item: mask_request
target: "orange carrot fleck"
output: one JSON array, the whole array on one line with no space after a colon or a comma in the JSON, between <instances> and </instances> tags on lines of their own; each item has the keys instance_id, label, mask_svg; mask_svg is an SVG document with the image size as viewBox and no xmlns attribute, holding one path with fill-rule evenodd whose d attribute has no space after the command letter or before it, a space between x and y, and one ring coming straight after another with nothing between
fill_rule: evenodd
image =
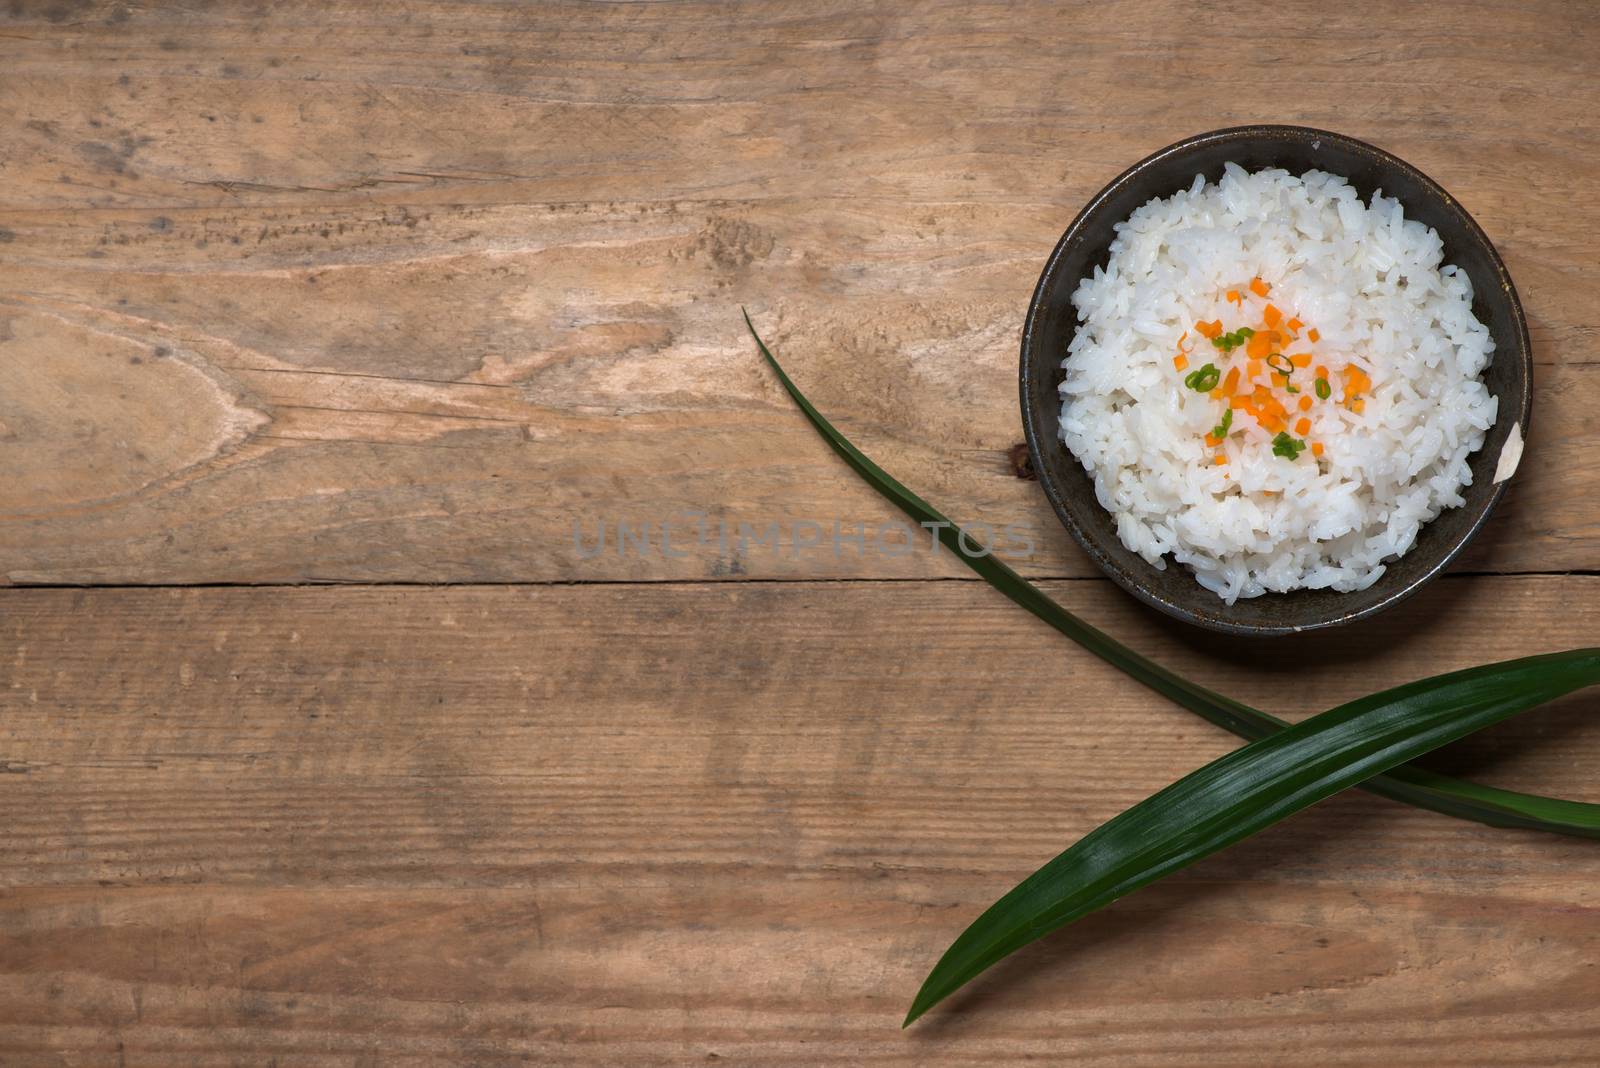
<instances>
[{"instance_id":1,"label":"orange carrot fleck","mask_svg":"<svg viewBox=\"0 0 1600 1068\"><path fill-rule=\"evenodd\" d=\"M1256 359L1265 358L1272 350L1272 339L1265 333L1257 333L1249 338L1246 345L1246 356Z\"/></svg>"},{"instance_id":2,"label":"orange carrot fleck","mask_svg":"<svg viewBox=\"0 0 1600 1068\"><path fill-rule=\"evenodd\" d=\"M1185 348L1184 343L1189 336L1188 331L1184 331L1179 340L1177 346L1180 353L1186 353L1191 350L1189 348Z\"/></svg>"},{"instance_id":3,"label":"orange carrot fleck","mask_svg":"<svg viewBox=\"0 0 1600 1068\"><path fill-rule=\"evenodd\" d=\"M1325 451L1323 443L1319 442L1314 442L1311 446L1312 453L1316 457L1321 457Z\"/></svg>"},{"instance_id":4,"label":"orange carrot fleck","mask_svg":"<svg viewBox=\"0 0 1600 1068\"><path fill-rule=\"evenodd\" d=\"M1214 462L1216 466L1225 466L1228 462L1226 454L1219 451L1214 458Z\"/></svg>"},{"instance_id":5,"label":"orange carrot fleck","mask_svg":"<svg viewBox=\"0 0 1600 1068\"><path fill-rule=\"evenodd\" d=\"M1305 325L1296 317L1289 319L1286 325L1289 330L1297 332Z\"/></svg>"},{"instance_id":6,"label":"orange carrot fleck","mask_svg":"<svg viewBox=\"0 0 1600 1068\"><path fill-rule=\"evenodd\" d=\"M1297 434L1303 436L1307 434L1311 427L1311 423L1308 418L1302 417L1295 423L1295 430Z\"/></svg>"},{"instance_id":7,"label":"orange carrot fleck","mask_svg":"<svg viewBox=\"0 0 1600 1068\"><path fill-rule=\"evenodd\" d=\"M1230 398L1230 408L1235 409L1249 409L1252 405L1249 397L1236 395Z\"/></svg>"},{"instance_id":8,"label":"orange carrot fleck","mask_svg":"<svg viewBox=\"0 0 1600 1068\"><path fill-rule=\"evenodd\" d=\"M1287 388L1289 384L1289 380L1288 376L1280 372L1274 371L1271 376L1273 384L1281 388Z\"/></svg>"},{"instance_id":9,"label":"orange carrot fleck","mask_svg":"<svg viewBox=\"0 0 1600 1068\"><path fill-rule=\"evenodd\" d=\"M1299 353L1289 357L1291 364L1297 368L1304 368L1309 366L1311 362L1311 355L1308 353Z\"/></svg>"},{"instance_id":10,"label":"orange carrot fleck","mask_svg":"<svg viewBox=\"0 0 1600 1068\"><path fill-rule=\"evenodd\" d=\"M1242 298L1238 290L1231 290L1227 292L1225 299L1229 302L1236 304L1242 304Z\"/></svg>"},{"instance_id":11,"label":"orange carrot fleck","mask_svg":"<svg viewBox=\"0 0 1600 1068\"><path fill-rule=\"evenodd\" d=\"M1313 327L1308 333L1308 338L1311 342L1315 343L1320 341L1320 333Z\"/></svg>"},{"instance_id":12,"label":"orange carrot fleck","mask_svg":"<svg viewBox=\"0 0 1600 1068\"><path fill-rule=\"evenodd\" d=\"M1325 366L1319 365L1315 368L1314 377L1324 379L1330 378L1328 370Z\"/></svg>"},{"instance_id":13,"label":"orange carrot fleck","mask_svg":"<svg viewBox=\"0 0 1600 1068\"><path fill-rule=\"evenodd\" d=\"M1263 319L1268 327L1276 327L1282 318L1281 312L1273 305L1269 304L1263 309Z\"/></svg>"},{"instance_id":14,"label":"orange carrot fleck","mask_svg":"<svg viewBox=\"0 0 1600 1068\"><path fill-rule=\"evenodd\" d=\"M1261 374L1263 367L1262 360L1253 358L1248 360L1247 365L1247 374L1249 378L1253 379Z\"/></svg>"},{"instance_id":15,"label":"orange carrot fleck","mask_svg":"<svg viewBox=\"0 0 1600 1068\"><path fill-rule=\"evenodd\" d=\"M1222 390L1225 395L1229 395L1233 394L1238 383L1240 373L1238 367L1232 367L1223 381Z\"/></svg>"},{"instance_id":16,"label":"orange carrot fleck","mask_svg":"<svg viewBox=\"0 0 1600 1068\"><path fill-rule=\"evenodd\" d=\"M1210 391L1208 395L1212 399L1223 399L1226 395L1222 387L1218 386Z\"/></svg>"},{"instance_id":17,"label":"orange carrot fleck","mask_svg":"<svg viewBox=\"0 0 1600 1068\"><path fill-rule=\"evenodd\" d=\"M1222 323L1220 319L1208 323L1203 321L1195 323L1195 327L1196 331L1208 339L1213 339L1219 336L1222 332Z\"/></svg>"},{"instance_id":18,"label":"orange carrot fleck","mask_svg":"<svg viewBox=\"0 0 1600 1068\"><path fill-rule=\"evenodd\" d=\"M1189 361L1186 355L1180 353L1173 358L1173 362L1176 370L1181 371L1186 369Z\"/></svg>"},{"instance_id":19,"label":"orange carrot fleck","mask_svg":"<svg viewBox=\"0 0 1600 1068\"><path fill-rule=\"evenodd\" d=\"M1249 287L1252 293L1260 297L1264 298L1269 294L1270 286L1259 277L1256 277L1250 282Z\"/></svg>"},{"instance_id":20,"label":"orange carrot fleck","mask_svg":"<svg viewBox=\"0 0 1600 1068\"><path fill-rule=\"evenodd\" d=\"M1298 404L1298 409L1303 412L1309 410L1312 406L1312 396L1303 394L1299 399Z\"/></svg>"},{"instance_id":21,"label":"orange carrot fleck","mask_svg":"<svg viewBox=\"0 0 1600 1068\"><path fill-rule=\"evenodd\" d=\"M1357 398L1351 402L1350 408L1354 413L1361 414L1364 410L1364 400Z\"/></svg>"}]
</instances>

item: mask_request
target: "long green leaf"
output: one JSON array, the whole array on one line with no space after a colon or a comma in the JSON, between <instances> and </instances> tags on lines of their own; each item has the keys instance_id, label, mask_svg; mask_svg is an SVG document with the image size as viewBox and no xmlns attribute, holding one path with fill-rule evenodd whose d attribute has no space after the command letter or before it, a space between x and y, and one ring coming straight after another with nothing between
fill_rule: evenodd
<instances>
[{"instance_id":1,"label":"long green leaf","mask_svg":"<svg viewBox=\"0 0 1600 1068\"><path fill-rule=\"evenodd\" d=\"M1148 659L1068 612L992 554L976 556L961 547L979 544L937 510L884 471L839 433L794 385L756 331L746 311L745 320L759 350L787 392L825 441L867 482L918 523L933 524L942 543L995 588L1080 645L1186 709L1249 741L1267 737L1287 728L1288 722L1197 685ZM1380 795L1452 816L1496 826L1524 828L1600 839L1600 805L1526 794L1473 783L1413 767L1399 767L1366 782L1363 788Z\"/></svg>"},{"instance_id":2,"label":"long green leaf","mask_svg":"<svg viewBox=\"0 0 1600 1068\"><path fill-rule=\"evenodd\" d=\"M911 1006L907 1024L1004 956L1136 889L1211 854L1364 779L1546 701L1600 681L1600 649L1586 649L1508 661L1422 680L1350 702L1238 749L1192 773L1090 832L991 906L952 945L931 972Z\"/></svg>"}]
</instances>

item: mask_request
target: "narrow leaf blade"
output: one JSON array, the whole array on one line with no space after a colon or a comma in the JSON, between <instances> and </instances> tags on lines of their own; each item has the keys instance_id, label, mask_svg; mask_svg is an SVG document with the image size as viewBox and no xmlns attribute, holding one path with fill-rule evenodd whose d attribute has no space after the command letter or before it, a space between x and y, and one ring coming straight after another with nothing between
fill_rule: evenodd
<instances>
[{"instance_id":1,"label":"narrow leaf blade","mask_svg":"<svg viewBox=\"0 0 1600 1068\"><path fill-rule=\"evenodd\" d=\"M1482 728L1565 694L1600 682L1600 649L1583 649L1504 662L1425 679L1350 702L1247 745L1203 767L1095 829L996 902L959 937L933 969L911 1005L907 1024L1009 953L1145 885L1255 833L1339 791Z\"/></svg>"},{"instance_id":2,"label":"narrow leaf blade","mask_svg":"<svg viewBox=\"0 0 1600 1068\"><path fill-rule=\"evenodd\" d=\"M1000 592L1094 654L1193 713L1249 741L1269 736L1287 727L1287 722L1200 686L1158 665L1076 617L992 555L977 557L962 550L962 529L871 461L830 424L793 383L763 341L745 311L744 320L764 359L815 430L868 484L918 522L932 524L944 545ZM1418 768L1398 767L1363 784L1363 788L1379 795L1441 813L1494 826L1524 828L1581 837L1600 838L1600 805L1520 793L1460 780Z\"/></svg>"}]
</instances>

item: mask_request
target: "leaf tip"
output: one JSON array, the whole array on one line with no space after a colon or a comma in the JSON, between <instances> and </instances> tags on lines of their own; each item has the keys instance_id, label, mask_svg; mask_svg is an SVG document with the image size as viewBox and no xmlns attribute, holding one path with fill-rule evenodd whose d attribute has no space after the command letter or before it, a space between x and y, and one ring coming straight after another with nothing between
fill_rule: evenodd
<instances>
[{"instance_id":1,"label":"leaf tip","mask_svg":"<svg viewBox=\"0 0 1600 1068\"><path fill-rule=\"evenodd\" d=\"M930 975L916 994L908 1011L902 1023L902 1029L907 1028L921 1017L943 998L943 994L935 994L930 991L930 983L933 977Z\"/></svg>"}]
</instances>

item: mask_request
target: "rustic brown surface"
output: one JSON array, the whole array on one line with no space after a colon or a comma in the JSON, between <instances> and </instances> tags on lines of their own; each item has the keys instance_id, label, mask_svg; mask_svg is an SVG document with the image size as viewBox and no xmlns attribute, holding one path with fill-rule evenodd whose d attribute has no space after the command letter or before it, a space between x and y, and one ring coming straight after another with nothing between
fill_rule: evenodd
<instances>
[{"instance_id":1,"label":"rustic brown surface","mask_svg":"<svg viewBox=\"0 0 1600 1068\"><path fill-rule=\"evenodd\" d=\"M991 899L1070 839L1232 743L1219 731L1151 698L979 584L848 582L345 589L12 591L0 639L11 653L4 723L6 818L0 832L8 894L0 900L0 1062L68 1049L89 1062L121 1049L136 1063L231 1063L233 1058L393 1062L434 1055L484 1063L512 1057L774 1064L969 1061L1030 1053L1097 1064L1277 1063L1289 1047L1315 1063L1584 1063L1599 1033L1600 853L1591 842L1473 827L1354 793L1335 800L1039 946L911 1033L896 1027L909 995L944 944ZM1368 628L1378 655L1329 654L1322 638L1285 644L1277 667L1155 619L1102 582L1060 582L1053 592L1202 681L1288 714L1500 653L1501 635L1451 622L1495 613L1535 651L1582 643L1600 626L1600 577L1451 578ZM1499 782L1600 801L1600 722L1588 698L1568 700L1472 742L1447 763Z\"/></svg>"},{"instance_id":2,"label":"rustic brown surface","mask_svg":"<svg viewBox=\"0 0 1600 1068\"><path fill-rule=\"evenodd\" d=\"M812 397L879 460L958 519L1019 527L1034 545L1016 564L1144 650L1236 696L1297 716L1371 688L1490 658L1595 642L1599 611L1600 360L1594 235L1600 232L1600 16L1591 4L1266 5L1230 12L1167 0L1071 5L184 4L11 0L0 12L0 588L0 662L0 1065L515 1063L991 1064L1019 1056L1097 1065L1593 1064L1600 1039L1596 844L1471 826L1352 793L1032 948L908 1033L895 1025L936 954L983 905L1074 837L1230 745L1228 737L1143 693L926 550L895 556L790 546L804 523L878 524L895 516L830 456L755 362L736 312L746 304ZM1016 329L1044 255L1085 197L1134 159L1189 132L1256 120L1307 122L1374 140L1434 174L1477 216L1506 256L1529 313L1538 364L1529 459L1495 518L1454 574L1388 617L1314 640L1242 649L1168 624L1105 586L1014 469ZM1439 765L1510 786L1600 801L1600 739L1591 696L1571 699L1442 754ZM784 531L778 547L696 542L694 514ZM656 524L653 552L616 552L616 522ZM267 589L25 589L28 585L267 585ZM289 589L303 582L524 584ZM603 522L614 543L589 558L572 541ZM671 519L678 557L662 554L658 525Z\"/></svg>"},{"instance_id":3,"label":"rustic brown surface","mask_svg":"<svg viewBox=\"0 0 1600 1068\"><path fill-rule=\"evenodd\" d=\"M1600 343L1595 334L1596 16L1585 4L1337 10L1316 5L1252 8L1237 78L1212 76L1231 27L1221 15L1173 31L1171 3L1039 7L899 6L893 12L666 6L273 5L271 13L59 3L5 22L0 80L0 260L6 359L0 377L0 581L48 582L511 581L749 577L926 577L926 561L687 548L684 558L574 557L573 522L660 521L686 509L751 521L881 521L891 514L834 463L755 362L736 309L746 303L813 396L879 457L959 519L1028 524L1040 534L1031 574L1087 575L1037 492L1011 477L1005 451L1020 438L1014 379L1018 323L1045 254L1083 200L1129 162L1183 134L1245 120L1280 119L1339 127L1396 150L1442 180L1498 240L1523 291L1541 363L1530 467L1469 569L1585 569L1600 559L1600 530L1587 503L1600 493Z\"/></svg>"}]
</instances>

